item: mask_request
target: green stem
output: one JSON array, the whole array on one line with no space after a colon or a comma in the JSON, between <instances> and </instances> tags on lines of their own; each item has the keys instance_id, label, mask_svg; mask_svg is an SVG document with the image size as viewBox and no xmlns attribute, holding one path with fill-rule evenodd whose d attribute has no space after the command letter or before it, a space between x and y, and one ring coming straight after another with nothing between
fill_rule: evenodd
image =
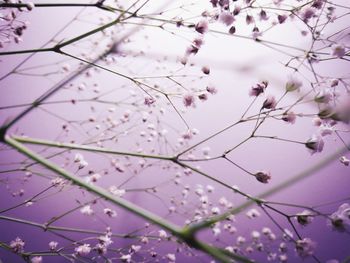
<instances>
[{"instance_id":1,"label":"green stem","mask_svg":"<svg viewBox=\"0 0 350 263\"><path fill-rule=\"evenodd\" d=\"M252 263L249 259L230 253L229 255L221 249L213 247L207 244L197 241L192 234L189 240L187 232L188 234L187 228L182 229L168 221L165 220L157 215L150 212L124 199L113 196L100 187L88 184L88 183L63 169L55 164L35 153L15 139L5 135L4 142L26 156L39 163L43 166L70 181L74 184L83 188L88 191L93 193L141 217L159 226L168 231L173 235L184 241L189 245L206 253L221 262L229 263L231 258L235 259L241 262L248 263ZM38 225L36 226L40 227L42 226Z\"/></svg>"},{"instance_id":2,"label":"green stem","mask_svg":"<svg viewBox=\"0 0 350 263\"><path fill-rule=\"evenodd\" d=\"M46 231L56 231L69 232L80 233L96 235L102 235L106 234L103 232L92 230L75 228L56 226L49 226L45 224L42 224L22 219L5 216L0 216L0 220L4 220L21 224L29 225L38 228L42 229ZM112 234L113 237L126 238L139 238L139 236L134 236L126 234Z\"/></svg>"},{"instance_id":3,"label":"green stem","mask_svg":"<svg viewBox=\"0 0 350 263\"><path fill-rule=\"evenodd\" d=\"M167 160L169 161L175 159L172 157L170 157L158 155L152 155L137 153L127 152L123 152L110 149L104 149L106 148L88 146L70 143L61 143L52 141L23 137L12 136L12 138L18 142L30 144L39 145L49 146L57 148L63 148L75 150L79 150L93 152L105 153L109 154L118 155L131 156L136 157L147 158L152 159Z\"/></svg>"},{"instance_id":4,"label":"green stem","mask_svg":"<svg viewBox=\"0 0 350 263\"><path fill-rule=\"evenodd\" d=\"M5 143L9 145L20 152L33 160L38 162L43 166L56 173L60 175L64 178L70 181L74 184L80 186L88 191L93 193L133 213L171 232L174 236L179 236L180 231L179 227L148 211L126 200L112 195L106 192L103 188L89 184L82 179L68 172L57 165L45 159L14 139L8 136L5 136Z\"/></svg>"}]
</instances>

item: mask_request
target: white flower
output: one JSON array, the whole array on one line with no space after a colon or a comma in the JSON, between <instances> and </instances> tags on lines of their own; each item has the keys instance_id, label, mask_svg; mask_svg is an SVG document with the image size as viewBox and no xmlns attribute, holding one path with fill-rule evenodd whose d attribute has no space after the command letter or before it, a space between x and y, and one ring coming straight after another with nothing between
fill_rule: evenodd
<instances>
[{"instance_id":1,"label":"white flower","mask_svg":"<svg viewBox=\"0 0 350 263\"><path fill-rule=\"evenodd\" d=\"M131 256L132 255L129 254L121 256L120 260L123 262L127 262L127 263L131 262Z\"/></svg>"},{"instance_id":2,"label":"white flower","mask_svg":"<svg viewBox=\"0 0 350 263\"><path fill-rule=\"evenodd\" d=\"M24 248L25 244L25 243L21 238L17 237L16 239L10 242L10 248L16 253L22 252Z\"/></svg>"},{"instance_id":3,"label":"white flower","mask_svg":"<svg viewBox=\"0 0 350 263\"><path fill-rule=\"evenodd\" d=\"M75 249L76 254L78 254L80 256L84 256L88 255L91 251L91 249L90 244L84 244L80 246L79 246L76 248Z\"/></svg>"},{"instance_id":4,"label":"white flower","mask_svg":"<svg viewBox=\"0 0 350 263\"><path fill-rule=\"evenodd\" d=\"M176 257L175 254L170 254L170 253L166 255L166 258L171 262L175 262L176 261Z\"/></svg>"},{"instance_id":5,"label":"white flower","mask_svg":"<svg viewBox=\"0 0 350 263\"><path fill-rule=\"evenodd\" d=\"M250 209L246 214L247 217L251 219L256 218L260 216L260 212L258 211L254 208L252 209Z\"/></svg>"},{"instance_id":6,"label":"white flower","mask_svg":"<svg viewBox=\"0 0 350 263\"><path fill-rule=\"evenodd\" d=\"M349 166L350 162L350 161L347 157L343 156L341 156L339 160L340 162L346 166Z\"/></svg>"},{"instance_id":7,"label":"white flower","mask_svg":"<svg viewBox=\"0 0 350 263\"><path fill-rule=\"evenodd\" d=\"M58 242L54 241L50 241L52 242L49 242L49 246L50 250L56 250L58 245Z\"/></svg>"},{"instance_id":8,"label":"white flower","mask_svg":"<svg viewBox=\"0 0 350 263\"><path fill-rule=\"evenodd\" d=\"M167 238L167 234L166 231L162 230L159 230L158 233L159 233L159 237L162 238Z\"/></svg>"},{"instance_id":9,"label":"white flower","mask_svg":"<svg viewBox=\"0 0 350 263\"><path fill-rule=\"evenodd\" d=\"M86 205L80 209L80 211L82 214L87 215L89 216L93 214L94 212L90 205Z\"/></svg>"},{"instance_id":10,"label":"white flower","mask_svg":"<svg viewBox=\"0 0 350 263\"><path fill-rule=\"evenodd\" d=\"M318 152L322 152L324 146L324 142L321 136L313 135L305 144L306 147L310 150L311 154L317 153Z\"/></svg>"},{"instance_id":11,"label":"white flower","mask_svg":"<svg viewBox=\"0 0 350 263\"><path fill-rule=\"evenodd\" d=\"M36 256L31 259L31 263L42 263L43 261L42 257L40 256Z\"/></svg>"},{"instance_id":12,"label":"white flower","mask_svg":"<svg viewBox=\"0 0 350 263\"><path fill-rule=\"evenodd\" d=\"M105 208L103 211L105 212L103 213L110 217L116 217L117 216L117 212L109 208Z\"/></svg>"},{"instance_id":13,"label":"white flower","mask_svg":"<svg viewBox=\"0 0 350 263\"><path fill-rule=\"evenodd\" d=\"M115 186L113 186L109 187L110 194L111 193L119 197L123 197L125 195L126 191L123 189L119 189Z\"/></svg>"}]
</instances>

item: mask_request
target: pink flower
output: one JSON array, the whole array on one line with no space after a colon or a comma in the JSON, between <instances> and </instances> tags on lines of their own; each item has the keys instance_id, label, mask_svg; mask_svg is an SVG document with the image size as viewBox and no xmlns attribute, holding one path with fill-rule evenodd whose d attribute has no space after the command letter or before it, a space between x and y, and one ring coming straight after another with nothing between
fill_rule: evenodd
<instances>
[{"instance_id":1,"label":"pink flower","mask_svg":"<svg viewBox=\"0 0 350 263\"><path fill-rule=\"evenodd\" d=\"M231 34L231 35L235 33L236 31L236 30L235 26L231 26L229 30L229 34Z\"/></svg>"},{"instance_id":2,"label":"pink flower","mask_svg":"<svg viewBox=\"0 0 350 263\"><path fill-rule=\"evenodd\" d=\"M296 244L296 248L295 248L298 255L303 258L314 255L313 254L316 246L316 243L314 242L309 238L305 238L301 240L297 240Z\"/></svg>"},{"instance_id":3,"label":"pink flower","mask_svg":"<svg viewBox=\"0 0 350 263\"><path fill-rule=\"evenodd\" d=\"M232 24L235 20L234 16L229 12L227 11L225 11L221 13L219 17L219 21L226 25L227 26L233 25Z\"/></svg>"},{"instance_id":4,"label":"pink flower","mask_svg":"<svg viewBox=\"0 0 350 263\"><path fill-rule=\"evenodd\" d=\"M262 109L266 108L264 109L275 109L275 108L277 104L275 97L271 95L269 95L264 102L262 108Z\"/></svg>"},{"instance_id":5,"label":"pink flower","mask_svg":"<svg viewBox=\"0 0 350 263\"><path fill-rule=\"evenodd\" d=\"M269 19L265 10L261 10L259 14L260 20L268 20Z\"/></svg>"},{"instance_id":6,"label":"pink flower","mask_svg":"<svg viewBox=\"0 0 350 263\"><path fill-rule=\"evenodd\" d=\"M251 96L255 96L256 97L265 92L266 89L268 85L268 82L267 81L263 81L260 83L258 83L254 86L252 86L249 92L250 97Z\"/></svg>"},{"instance_id":7,"label":"pink flower","mask_svg":"<svg viewBox=\"0 0 350 263\"><path fill-rule=\"evenodd\" d=\"M315 97L315 99L314 97L315 102L320 103L328 103L332 100L333 96L332 91L329 89L324 89L319 92L318 93Z\"/></svg>"},{"instance_id":8,"label":"pink flower","mask_svg":"<svg viewBox=\"0 0 350 263\"><path fill-rule=\"evenodd\" d=\"M198 95L198 98L202 101L206 101L208 98L207 94L203 93L203 94Z\"/></svg>"},{"instance_id":9,"label":"pink flower","mask_svg":"<svg viewBox=\"0 0 350 263\"><path fill-rule=\"evenodd\" d=\"M254 175L256 179L260 182L265 184L268 183L271 178L270 172L262 171L260 171L258 172Z\"/></svg>"},{"instance_id":10,"label":"pink flower","mask_svg":"<svg viewBox=\"0 0 350 263\"><path fill-rule=\"evenodd\" d=\"M210 74L210 68L207 66L203 66L202 68L202 72L207 75Z\"/></svg>"},{"instance_id":11,"label":"pink flower","mask_svg":"<svg viewBox=\"0 0 350 263\"><path fill-rule=\"evenodd\" d=\"M318 152L322 152L324 146L324 142L321 136L319 136L313 135L305 144L306 147L310 150L311 154L317 153Z\"/></svg>"},{"instance_id":12,"label":"pink flower","mask_svg":"<svg viewBox=\"0 0 350 263\"><path fill-rule=\"evenodd\" d=\"M346 51L343 45L339 44L335 44L337 45L332 46L332 55L337 57L340 58L341 58L346 55Z\"/></svg>"},{"instance_id":13,"label":"pink flower","mask_svg":"<svg viewBox=\"0 0 350 263\"><path fill-rule=\"evenodd\" d=\"M186 94L185 96L184 94L183 101L183 102L186 107L190 107L190 106L194 107L195 105L195 96L194 98L193 94Z\"/></svg>"},{"instance_id":14,"label":"pink flower","mask_svg":"<svg viewBox=\"0 0 350 263\"><path fill-rule=\"evenodd\" d=\"M316 8L317 9L321 9L325 1L326 0L314 0L313 5L312 3L312 7Z\"/></svg>"},{"instance_id":15,"label":"pink flower","mask_svg":"<svg viewBox=\"0 0 350 263\"><path fill-rule=\"evenodd\" d=\"M290 111L289 112L285 112L282 116L282 120L288 123L294 124L296 119L296 114L294 112Z\"/></svg>"},{"instance_id":16,"label":"pink flower","mask_svg":"<svg viewBox=\"0 0 350 263\"><path fill-rule=\"evenodd\" d=\"M148 106L151 106L155 101L156 100L152 97L148 97L150 96L144 98L144 104Z\"/></svg>"},{"instance_id":17,"label":"pink flower","mask_svg":"<svg viewBox=\"0 0 350 263\"><path fill-rule=\"evenodd\" d=\"M207 86L206 91L207 89L207 92L213 95L217 93L217 89L215 87L211 86Z\"/></svg>"},{"instance_id":18,"label":"pink flower","mask_svg":"<svg viewBox=\"0 0 350 263\"><path fill-rule=\"evenodd\" d=\"M299 80L291 77L287 82L286 85L286 92L299 91L301 86L302 86L302 82Z\"/></svg>"},{"instance_id":19,"label":"pink flower","mask_svg":"<svg viewBox=\"0 0 350 263\"><path fill-rule=\"evenodd\" d=\"M281 24L285 22L287 18L287 15L278 15L277 19L278 17L278 22Z\"/></svg>"},{"instance_id":20,"label":"pink flower","mask_svg":"<svg viewBox=\"0 0 350 263\"><path fill-rule=\"evenodd\" d=\"M315 10L316 9L312 8L308 7L310 8L306 8L301 15L302 20L306 23L308 23L308 22L311 18L315 16Z\"/></svg>"},{"instance_id":21,"label":"pink flower","mask_svg":"<svg viewBox=\"0 0 350 263\"><path fill-rule=\"evenodd\" d=\"M15 253L19 253L23 251L25 244L25 242L21 239L18 237L16 239L10 242L10 247Z\"/></svg>"},{"instance_id":22,"label":"pink flower","mask_svg":"<svg viewBox=\"0 0 350 263\"><path fill-rule=\"evenodd\" d=\"M209 28L208 25L208 21L206 20L202 20L200 21L195 25L195 29L198 33L203 34L207 32Z\"/></svg>"},{"instance_id":23,"label":"pink flower","mask_svg":"<svg viewBox=\"0 0 350 263\"><path fill-rule=\"evenodd\" d=\"M254 23L254 17L250 15L247 15L246 18L246 24L249 24L247 25Z\"/></svg>"}]
</instances>

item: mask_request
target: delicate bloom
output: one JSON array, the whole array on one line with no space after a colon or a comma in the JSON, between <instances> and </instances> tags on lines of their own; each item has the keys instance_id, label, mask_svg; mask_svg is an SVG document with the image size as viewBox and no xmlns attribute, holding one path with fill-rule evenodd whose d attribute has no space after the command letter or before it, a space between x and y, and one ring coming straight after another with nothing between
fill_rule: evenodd
<instances>
[{"instance_id":1,"label":"delicate bloom","mask_svg":"<svg viewBox=\"0 0 350 263\"><path fill-rule=\"evenodd\" d=\"M297 240L296 245L296 251L299 256L303 258L314 255L313 254L316 246L316 243L314 242L309 238L305 238L301 240Z\"/></svg>"},{"instance_id":2,"label":"delicate bloom","mask_svg":"<svg viewBox=\"0 0 350 263\"><path fill-rule=\"evenodd\" d=\"M105 212L103 213L110 217L116 217L117 216L117 212L109 208L105 208L103 211Z\"/></svg>"},{"instance_id":3,"label":"delicate bloom","mask_svg":"<svg viewBox=\"0 0 350 263\"><path fill-rule=\"evenodd\" d=\"M250 15L247 15L246 18L246 24L248 25L254 23L254 17Z\"/></svg>"},{"instance_id":4,"label":"delicate bloom","mask_svg":"<svg viewBox=\"0 0 350 263\"><path fill-rule=\"evenodd\" d=\"M330 222L332 226L335 230L342 231L343 231L347 228L346 227L350 226L350 205L347 203L343 203L345 204L340 205L337 211L333 213L330 217Z\"/></svg>"},{"instance_id":5,"label":"delicate bloom","mask_svg":"<svg viewBox=\"0 0 350 263\"><path fill-rule=\"evenodd\" d=\"M349 166L350 162L350 161L347 157L343 156L342 155L339 159L340 162L346 166Z\"/></svg>"},{"instance_id":6,"label":"delicate bloom","mask_svg":"<svg viewBox=\"0 0 350 263\"><path fill-rule=\"evenodd\" d=\"M294 124L296 119L296 114L294 112L290 111L286 112L282 115L282 120L288 123Z\"/></svg>"},{"instance_id":7,"label":"delicate bloom","mask_svg":"<svg viewBox=\"0 0 350 263\"><path fill-rule=\"evenodd\" d=\"M144 98L144 104L148 106L151 106L153 103L154 105L155 99L152 97L148 96Z\"/></svg>"},{"instance_id":8,"label":"delicate bloom","mask_svg":"<svg viewBox=\"0 0 350 263\"><path fill-rule=\"evenodd\" d=\"M350 121L350 96L347 96L346 98L339 103L337 105L333 110L332 114L330 116L331 119L336 121L340 121L348 124Z\"/></svg>"},{"instance_id":9,"label":"delicate bloom","mask_svg":"<svg viewBox=\"0 0 350 263\"><path fill-rule=\"evenodd\" d=\"M131 249L130 250L135 253L139 252L140 251L142 247L138 245L131 245Z\"/></svg>"},{"instance_id":10,"label":"delicate bloom","mask_svg":"<svg viewBox=\"0 0 350 263\"><path fill-rule=\"evenodd\" d=\"M175 254L170 254L170 253L166 255L166 258L171 262L175 262L176 261L176 257Z\"/></svg>"},{"instance_id":11,"label":"delicate bloom","mask_svg":"<svg viewBox=\"0 0 350 263\"><path fill-rule=\"evenodd\" d=\"M306 147L310 150L311 154L317 153L318 152L322 152L324 145L324 141L321 136L315 135L313 135L305 144Z\"/></svg>"},{"instance_id":12,"label":"delicate bloom","mask_svg":"<svg viewBox=\"0 0 350 263\"><path fill-rule=\"evenodd\" d=\"M107 235L101 236L98 238L100 244L102 244L106 247L110 246L113 242L110 237L109 234L105 234Z\"/></svg>"},{"instance_id":13,"label":"delicate bloom","mask_svg":"<svg viewBox=\"0 0 350 263\"><path fill-rule=\"evenodd\" d=\"M210 74L210 68L207 66L203 66L202 68L202 72L207 75Z\"/></svg>"},{"instance_id":14,"label":"delicate bloom","mask_svg":"<svg viewBox=\"0 0 350 263\"><path fill-rule=\"evenodd\" d=\"M206 89L208 93L212 94L213 95L217 93L217 89L216 88L212 86L208 86Z\"/></svg>"},{"instance_id":15,"label":"delicate bloom","mask_svg":"<svg viewBox=\"0 0 350 263\"><path fill-rule=\"evenodd\" d=\"M229 12L227 11L222 12L219 16L219 21L226 25L226 26L230 26L235 20L234 16Z\"/></svg>"},{"instance_id":16,"label":"delicate bloom","mask_svg":"<svg viewBox=\"0 0 350 263\"><path fill-rule=\"evenodd\" d=\"M312 212L308 210L304 210L303 212L299 213L296 215L296 219L298 222L300 224L304 226L307 225L312 222L313 218L312 216L313 214Z\"/></svg>"},{"instance_id":17,"label":"delicate bloom","mask_svg":"<svg viewBox=\"0 0 350 263\"><path fill-rule=\"evenodd\" d=\"M220 208L218 207L213 207L211 210L212 214L217 215L220 213Z\"/></svg>"},{"instance_id":18,"label":"delicate bloom","mask_svg":"<svg viewBox=\"0 0 350 263\"><path fill-rule=\"evenodd\" d=\"M124 255L120 257L120 260L123 262L127 262L127 263L131 262L131 255L129 254L125 255Z\"/></svg>"},{"instance_id":19,"label":"delicate bloom","mask_svg":"<svg viewBox=\"0 0 350 263\"><path fill-rule=\"evenodd\" d=\"M255 40L257 40L258 37L262 36L262 34L259 29L258 27L254 27L252 31L252 38Z\"/></svg>"},{"instance_id":20,"label":"delicate bloom","mask_svg":"<svg viewBox=\"0 0 350 263\"><path fill-rule=\"evenodd\" d=\"M311 18L315 16L315 9L313 8L308 8L310 7L306 8L305 9L302 13L301 16L302 20L306 23L308 23L308 22Z\"/></svg>"},{"instance_id":21,"label":"delicate bloom","mask_svg":"<svg viewBox=\"0 0 350 263\"><path fill-rule=\"evenodd\" d=\"M167 234L166 231L162 230L159 230L158 233L159 233L159 237L162 238L167 238Z\"/></svg>"},{"instance_id":22,"label":"delicate bloom","mask_svg":"<svg viewBox=\"0 0 350 263\"><path fill-rule=\"evenodd\" d=\"M328 103L332 100L333 96L333 94L331 90L329 89L324 89L322 90L316 94L315 99L314 97L315 102L320 103Z\"/></svg>"},{"instance_id":23,"label":"delicate bloom","mask_svg":"<svg viewBox=\"0 0 350 263\"><path fill-rule=\"evenodd\" d=\"M279 24L283 24L286 20L288 17L287 15L278 15L277 19L278 19Z\"/></svg>"},{"instance_id":24,"label":"delicate bloom","mask_svg":"<svg viewBox=\"0 0 350 263\"><path fill-rule=\"evenodd\" d=\"M19 253L23 251L25 244L25 242L21 239L18 237L16 239L10 242L10 247L15 253Z\"/></svg>"},{"instance_id":25,"label":"delicate bloom","mask_svg":"<svg viewBox=\"0 0 350 263\"><path fill-rule=\"evenodd\" d=\"M271 178L270 172L262 171L260 171L258 172L254 175L256 179L260 182L265 184L268 183Z\"/></svg>"},{"instance_id":26,"label":"delicate bloom","mask_svg":"<svg viewBox=\"0 0 350 263\"><path fill-rule=\"evenodd\" d=\"M83 215L87 215L89 216L93 214L94 212L90 205L87 205L83 207L80 209L80 211Z\"/></svg>"},{"instance_id":27,"label":"delicate bloom","mask_svg":"<svg viewBox=\"0 0 350 263\"><path fill-rule=\"evenodd\" d=\"M264 109L275 109L277 105L277 102L274 96L270 95L269 95L264 102L262 108L262 109L266 108Z\"/></svg>"},{"instance_id":28,"label":"delicate bloom","mask_svg":"<svg viewBox=\"0 0 350 263\"><path fill-rule=\"evenodd\" d=\"M321 136L331 135L333 132L334 131L333 127L329 126L331 125L326 124L322 124L319 128L319 132Z\"/></svg>"},{"instance_id":29,"label":"delicate bloom","mask_svg":"<svg viewBox=\"0 0 350 263\"><path fill-rule=\"evenodd\" d=\"M260 21L261 20L268 20L268 18L267 14L265 10L261 10L259 14Z\"/></svg>"},{"instance_id":30,"label":"delicate bloom","mask_svg":"<svg viewBox=\"0 0 350 263\"><path fill-rule=\"evenodd\" d=\"M298 90L299 92L301 85L302 87L302 82L300 80L293 78L291 78L287 81L286 86L286 92L290 92Z\"/></svg>"},{"instance_id":31,"label":"delicate bloom","mask_svg":"<svg viewBox=\"0 0 350 263\"><path fill-rule=\"evenodd\" d=\"M55 241L51 241L50 243L49 241L49 246L50 250L54 250L53 251L57 249L58 244L59 243Z\"/></svg>"},{"instance_id":32,"label":"delicate bloom","mask_svg":"<svg viewBox=\"0 0 350 263\"><path fill-rule=\"evenodd\" d=\"M340 58L344 57L346 55L346 51L344 46L340 44L337 44L332 46L332 55L337 57Z\"/></svg>"},{"instance_id":33,"label":"delicate bloom","mask_svg":"<svg viewBox=\"0 0 350 263\"><path fill-rule=\"evenodd\" d=\"M317 9L321 9L325 1L326 0L314 0L313 5L312 3L312 7L316 8Z\"/></svg>"},{"instance_id":34,"label":"delicate bloom","mask_svg":"<svg viewBox=\"0 0 350 263\"><path fill-rule=\"evenodd\" d=\"M111 186L109 187L109 191L110 193L119 197L123 197L125 195L126 191L124 189L120 189L113 185L114 186Z\"/></svg>"},{"instance_id":35,"label":"delicate bloom","mask_svg":"<svg viewBox=\"0 0 350 263\"><path fill-rule=\"evenodd\" d=\"M293 238L293 233L288 229L284 229L283 234L283 239L286 241L291 241Z\"/></svg>"},{"instance_id":36,"label":"delicate bloom","mask_svg":"<svg viewBox=\"0 0 350 263\"><path fill-rule=\"evenodd\" d=\"M83 244L83 245L76 247L75 250L76 254L80 256L84 256L88 255L91 251L91 249L90 244Z\"/></svg>"},{"instance_id":37,"label":"delicate bloom","mask_svg":"<svg viewBox=\"0 0 350 263\"><path fill-rule=\"evenodd\" d=\"M185 96L184 94L183 101L183 102L186 107L190 107L190 106L194 107L195 105L195 96L194 98L193 94L186 94Z\"/></svg>"},{"instance_id":38,"label":"delicate bloom","mask_svg":"<svg viewBox=\"0 0 350 263\"><path fill-rule=\"evenodd\" d=\"M229 30L229 34L232 34L230 35L235 34L236 30L236 27L235 26L231 26Z\"/></svg>"},{"instance_id":39,"label":"delicate bloom","mask_svg":"<svg viewBox=\"0 0 350 263\"><path fill-rule=\"evenodd\" d=\"M254 209L250 209L246 214L247 217L251 219L256 218L260 216L260 212L257 210L253 208Z\"/></svg>"},{"instance_id":40,"label":"delicate bloom","mask_svg":"<svg viewBox=\"0 0 350 263\"><path fill-rule=\"evenodd\" d=\"M29 11L33 10L33 9L35 6L36 5L32 2L27 2L26 5L27 10Z\"/></svg>"},{"instance_id":41,"label":"delicate bloom","mask_svg":"<svg viewBox=\"0 0 350 263\"><path fill-rule=\"evenodd\" d=\"M87 182L90 183L94 183L98 181L101 177L101 175L97 173L96 173L92 175L87 178Z\"/></svg>"},{"instance_id":42,"label":"delicate bloom","mask_svg":"<svg viewBox=\"0 0 350 263\"><path fill-rule=\"evenodd\" d=\"M31 259L31 263L42 263L43 261L42 257L40 256L36 256Z\"/></svg>"},{"instance_id":43,"label":"delicate bloom","mask_svg":"<svg viewBox=\"0 0 350 263\"><path fill-rule=\"evenodd\" d=\"M204 93L199 95L198 96L199 100L204 101L206 101L208 99L208 95Z\"/></svg>"},{"instance_id":44,"label":"delicate bloom","mask_svg":"<svg viewBox=\"0 0 350 263\"><path fill-rule=\"evenodd\" d=\"M265 92L266 89L268 85L268 82L267 81L263 81L260 83L258 83L254 86L252 86L249 92L249 95L252 96L256 97Z\"/></svg>"},{"instance_id":45,"label":"delicate bloom","mask_svg":"<svg viewBox=\"0 0 350 263\"><path fill-rule=\"evenodd\" d=\"M62 186L64 186L66 182L64 179L58 177L51 180L51 185L55 187Z\"/></svg>"},{"instance_id":46,"label":"delicate bloom","mask_svg":"<svg viewBox=\"0 0 350 263\"><path fill-rule=\"evenodd\" d=\"M208 25L208 21L206 20L202 20L200 21L195 25L195 29L198 33L203 34L207 32L209 28Z\"/></svg>"}]
</instances>

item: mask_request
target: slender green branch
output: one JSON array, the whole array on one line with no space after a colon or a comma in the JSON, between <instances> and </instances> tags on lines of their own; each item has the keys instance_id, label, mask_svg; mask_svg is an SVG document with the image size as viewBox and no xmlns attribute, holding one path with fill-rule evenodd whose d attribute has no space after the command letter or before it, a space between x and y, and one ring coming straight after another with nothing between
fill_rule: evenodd
<instances>
[{"instance_id":1,"label":"slender green branch","mask_svg":"<svg viewBox=\"0 0 350 263\"><path fill-rule=\"evenodd\" d=\"M37 223L35 222L22 219L5 216L0 216L0 220L3 220L32 226L47 231L54 231L71 232L88 234L97 235L101 235L105 234L104 232L92 230L75 228L65 227L59 226L55 226L44 224ZM126 238L137 238L140 236L135 236L127 234L114 234L116 233L112 234L113 237Z\"/></svg>"},{"instance_id":2,"label":"slender green branch","mask_svg":"<svg viewBox=\"0 0 350 263\"><path fill-rule=\"evenodd\" d=\"M6 135L5 139L5 143L9 145L20 152L33 160L38 162L43 166L56 173L75 184L119 206L165 229L169 231L176 236L178 236L180 232L180 228L179 227L148 211L126 200L112 195L107 192L102 188L97 186L92 185L88 183L82 179L68 172L52 162L45 159L14 139Z\"/></svg>"},{"instance_id":3,"label":"slender green branch","mask_svg":"<svg viewBox=\"0 0 350 263\"><path fill-rule=\"evenodd\" d=\"M221 262L230 262L229 257L242 262L252 263L249 259L233 254L228 256L220 249L198 241L192 238L188 238L189 236L184 234L184 229L182 229L168 221L124 199L112 195L106 192L103 188L96 186L90 184L70 173L48 160L47 160L31 150L12 137L6 136L5 135L4 142L18 151L23 154L66 179L90 192L111 202L161 227L180 239L185 241L189 245L205 252Z\"/></svg>"},{"instance_id":4,"label":"slender green branch","mask_svg":"<svg viewBox=\"0 0 350 263\"><path fill-rule=\"evenodd\" d=\"M174 158L175 157L170 157L158 155L153 155L137 153L127 152L123 152L110 149L104 149L106 148L88 146L70 143L63 143L45 140L23 137L12 136L12 138L18 142L29 144L41 145L45 146L49 146L57 148L62 148L86 151L93 152L105 153L109 154L118 155L129 156L145 158L153 159L166 160L173 160Z\"/></svg>"}]
</instances>

